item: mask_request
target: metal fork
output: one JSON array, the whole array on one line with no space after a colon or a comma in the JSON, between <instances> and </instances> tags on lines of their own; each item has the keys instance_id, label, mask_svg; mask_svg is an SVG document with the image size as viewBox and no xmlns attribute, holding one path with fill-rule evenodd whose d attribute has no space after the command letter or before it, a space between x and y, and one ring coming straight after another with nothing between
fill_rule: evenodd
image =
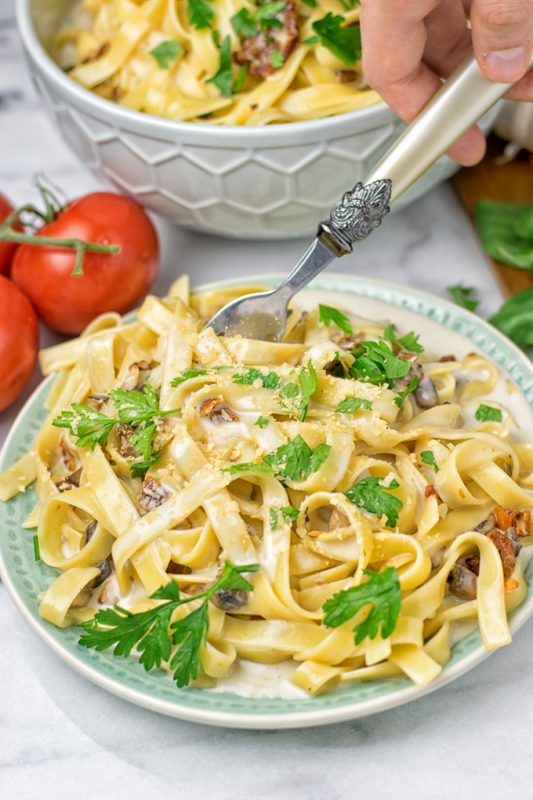
<instances>
[{"instance_id":1,"label":"metal fork","mask_svg":"<svg viewBox=\"0 0 533 800\"><path fill-rule=\"evenodd\" d=\"M245 337L269 341L281 341L285 331L289 300L335 259L352 252L352 244L367 237L381 222L390 209L390 205L404 192L473 124L502 97L512 84L494 83L484 76L472 55L457 69L398 139L368 176L364 184L359 183L333 207L328 220L320 223L315 239L284 282L272 291L250 294L232 301L222 308L206 325L220 335L240 334Z\"/></svg>"}]
</instances>

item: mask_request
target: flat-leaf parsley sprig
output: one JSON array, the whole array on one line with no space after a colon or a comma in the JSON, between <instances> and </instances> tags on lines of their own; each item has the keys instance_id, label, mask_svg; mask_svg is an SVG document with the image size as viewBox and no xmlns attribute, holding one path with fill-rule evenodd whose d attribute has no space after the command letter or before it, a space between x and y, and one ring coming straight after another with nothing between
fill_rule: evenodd
<instances>
[{"instance_id":1,"label":"flat-leaf parsley sprig","mask_svg":"<svg viewBox=\"0 0 533 800\"><path fill-rule=\"evenodd\" d=\"M370 607L367 615L354 627L355 643L360 644L365 638L374 639L379 635L384 639L390 636L396 626L401 607L401 597L400 584L397 570L393 567L389 567L380 572L363 570L368 580L358 585L339 592L327 600L323 605L324 617L324 624L328 627L338 627L354 617L360 611L366 607Z\"/></svg>"},{"instance_id":2,"label":"flat-leaf parsley sprig","mask_svg":"<svg viewBox=\"0 0 533 800\"><path fill-rule=\"evenodd\" d=\"M295 481L306 480L310 474L316 472L328 457L332 446L322 443L315 448L311 448L299 434L295 439L289 441L264 457L262 462L246 462L233 465L222 470L233 474L247 471L273 474L280 479L287 479Z\"/></svg>"},{"instance_id":3,"label":"flat-leaf parsley sprig","mask_svg":"<svg viewBox=\"0 0 533 800\"><path fill-rule=\"evenodd\" d=\"M399 482L394 479L387 486L383 486L383 479L375 476L366 476L344 492L345 496L355 505L377 516L386 516L387 527L394 527L398 521L398 512L403 506L403 502L397 497L386 490L399 488Z\"/></svg>"},{"instance_id":4,"label":"flat-leaf parsley sprig","mask_svg":"<svg viewBox=\"0 0 533 800\"><path fill-rule=\"evenodd\" d=\"M112 609L101 610L91 619L79 625L84 629L79 641L80 646L101 651L112 648L113 655L128 657L135 646L140 655L139 661L147 671L155 667L160 667L163 661L168 662L174 679L179 687L184 687L197 677L201 664L200 648L206 639L209 627L208 602L220 589L252 591L254 586L241 573L257 572L259 564L235 565L226 560L221 576L209 589L189 597L182 597L177 583L171 581L151 595L151 599L165 601L154 608L143 612L133 613L117 605ZM180 605L202 601L194 610L184 617L171 623L172 614Z\"/></svg>"}]
</instances>

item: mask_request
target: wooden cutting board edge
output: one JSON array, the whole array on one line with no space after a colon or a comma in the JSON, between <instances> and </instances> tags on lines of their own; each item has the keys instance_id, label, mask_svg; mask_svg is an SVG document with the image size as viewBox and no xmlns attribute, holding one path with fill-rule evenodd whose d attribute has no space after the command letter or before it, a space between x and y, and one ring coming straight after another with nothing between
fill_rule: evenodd
<instances>
[{"instance_id":1,"label":"wooden cutting board edge","mask_svg":"<svg viewBox=\"0 0 533 800\"><path fill-rule=\"evenodd\" d=\"M530 154L523 152L514 160L504 164L499 161L505 145L503 141L493 135L489 137L486 156L481 163L473 167L461 169L452 179L456 192L472 223L474 225L473 215L475 206L480 200L485 199L533 205L533 164ZM527 271L507 266L489 257L485 256L503 293L506 298L528 287L533 286L533 275ZM468 284L467 275L464 284Z\"/></svg>"}]
</instances>

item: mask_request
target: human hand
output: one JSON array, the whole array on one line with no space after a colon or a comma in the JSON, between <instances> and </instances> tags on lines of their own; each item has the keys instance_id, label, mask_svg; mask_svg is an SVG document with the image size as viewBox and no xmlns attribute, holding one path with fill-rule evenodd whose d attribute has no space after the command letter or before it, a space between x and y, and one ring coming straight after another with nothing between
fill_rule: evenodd
<instances>
[{"instance_id":1,"label":"human hand","mask_svg":"<svg viewBox=\"0 0 533 800\"><path fill-rule=\"evenodd\" d=\"M361 26L363 46L363 71L367 81L406 122L411 121L441 85L440 77L447 77L473 48L481 69L492 80L508 83L520 80L507 95L512 99L533 101L533 70L526 72L533 44L533 0L361 0ZM472 127L450 149L449 154L463 165L475 165L483 156L486 147L483 135L477 127ZM466 28L468 17L471 21L471 29Z\"/></svg>"}]
</instances>

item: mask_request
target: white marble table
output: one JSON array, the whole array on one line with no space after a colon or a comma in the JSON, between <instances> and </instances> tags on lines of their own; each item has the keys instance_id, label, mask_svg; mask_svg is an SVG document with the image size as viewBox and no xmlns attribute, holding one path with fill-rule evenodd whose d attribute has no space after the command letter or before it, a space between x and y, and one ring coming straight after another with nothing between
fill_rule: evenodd
<instances>
[{"instance_id":1,"label":"white marble table","mask_svg":"<svg viewBox=\"0 0 533 800\"><path fill-rule=\"evenodd\" d=\"M532 739L533 731L533 624L519 632L512 647L499 652L459 681L413 704L360 721L314 730L269 732L265 733L211 729L158 716L112 697L69 670L30 631L0 585L0 799L5 800L56 800L81 797L123 800L184 797L205 800L338 800L346 798L399 799L533 797ZM461 281L479 288L483 313L491 313L502 299L450 188L444 186L389 220L381 232L339 263L339 271L388 279L446 295L445 286ZM30 190L31 175L42 170L74 196L96 187L95 180L77 163L49 124L28 81L14 28L12 0L0 0L0 189L19 203L36 193ZM289 267L301 248L301 243L255 245L203 237L159 224L163 247L163 269L154 289L163 290L171 278L182 271L191 273L194 283L253 273L257 276ZM17 412L16 407L0 416L0 444ZM43 331L43 344L55 340L52 334Z\"/></svg>"}]
</instances>

